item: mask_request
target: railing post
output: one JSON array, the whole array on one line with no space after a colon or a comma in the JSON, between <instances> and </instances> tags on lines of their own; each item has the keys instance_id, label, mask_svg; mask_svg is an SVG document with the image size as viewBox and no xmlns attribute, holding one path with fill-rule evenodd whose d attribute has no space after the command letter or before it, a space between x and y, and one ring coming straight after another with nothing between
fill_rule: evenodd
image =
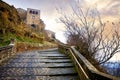
<instances>
[{"instance_id":1,"label":"railing post","mask_svg":"<svg viewBox=\"0 0 120 80\"><path fill-rule=\"evenodd\" d=\"M13 45L9 45L7 46L1 47L0 50L0 63L1 65L3 61L7 60L16 53L14 51L14 46Z\"/></svg>"}]
</instances>

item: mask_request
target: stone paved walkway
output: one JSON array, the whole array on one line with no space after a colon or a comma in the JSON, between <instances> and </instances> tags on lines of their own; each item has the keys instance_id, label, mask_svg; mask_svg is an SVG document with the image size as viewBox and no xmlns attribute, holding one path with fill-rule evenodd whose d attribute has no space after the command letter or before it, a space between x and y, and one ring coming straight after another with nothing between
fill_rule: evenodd
<instances>
[{"instance_id":1,"label":"stone paved walkway","mask_svg":"<svg viewBox=\"0 0 120 80\"><path fill-rule=\"evenodd\" d=\"M37 51L27 52L20 54L15 55L11 60L10 58L10 61L3 66L0 66L0 80L78 80L78 77L73 65L71 61L66 55L62 54L61 54L56 50L49 50L47 51Z\"/></svg>"}]
</instances>

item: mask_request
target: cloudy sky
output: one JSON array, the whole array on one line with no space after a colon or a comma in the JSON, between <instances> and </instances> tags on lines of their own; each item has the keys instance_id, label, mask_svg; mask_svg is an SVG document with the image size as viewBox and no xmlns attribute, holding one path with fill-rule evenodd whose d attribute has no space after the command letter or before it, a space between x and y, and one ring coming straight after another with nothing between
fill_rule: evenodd
<instances>
[{"instance_id":1,"label":"cloudy sky","mask_svg":"<svg viewBox=\"0 0 120 80\"><path fill-rule=\"evenodd\" d=\"M57 10L56 12L56 7L61 7L66 9L67 12L67 8L71 5L69 4L73 4L75 0L2 0L4 1L11 5L13 5L17 8L22 8L26 10L27 10L27 8L39 9L41 11L41 15L40 15L42 20L43 20L46 25L46 29L52 30L52 31L56 32L57 38L62 39L60 40L64 41L64 38L62 32L63 34L64 29L64 25L63 25L60 23L56 22L56 19L60 18L59 17ZM84 7L97 7L97 8L103 17L104 20L113 20L113 21L118 18L120 18L119 15L120 17L120 0L78 0L80 1L80 5Z\"/></svg>"}]
</instances>

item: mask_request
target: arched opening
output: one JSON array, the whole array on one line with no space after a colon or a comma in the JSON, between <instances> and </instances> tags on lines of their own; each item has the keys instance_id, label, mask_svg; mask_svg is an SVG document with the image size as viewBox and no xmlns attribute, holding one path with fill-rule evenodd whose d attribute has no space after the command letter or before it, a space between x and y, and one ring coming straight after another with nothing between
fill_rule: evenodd
<instances>
[{"instance_id":1,"label":"arched opening","mask_svg":"<svg viewBox=\"0 0 120 80\"><path fill-rule=\"evenodd\" d=\"M37 26L35 24L31 24L31 27L35 28Z\"/></svg>"}]
</instances>

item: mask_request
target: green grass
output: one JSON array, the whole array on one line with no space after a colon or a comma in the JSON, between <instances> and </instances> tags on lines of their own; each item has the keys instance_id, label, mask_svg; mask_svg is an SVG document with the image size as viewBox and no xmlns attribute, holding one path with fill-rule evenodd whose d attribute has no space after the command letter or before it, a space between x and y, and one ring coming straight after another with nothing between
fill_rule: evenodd
<instances>
[{"instance_id":1,"label":"green grass","mask_svg":"<svg viewBox=\"0 0 120 80\"><path fill-rule=\"evenodd\" d=\"M10 39L12 38L16 40L18 42L25 42L38 43L43 43L43 41L38 39L28 37L24 36L18 36L17 34L11 33L9 32L8 34L4 35L0 35L0 46L5 46L10 44Z\"/></svg>"}]
</instances>

